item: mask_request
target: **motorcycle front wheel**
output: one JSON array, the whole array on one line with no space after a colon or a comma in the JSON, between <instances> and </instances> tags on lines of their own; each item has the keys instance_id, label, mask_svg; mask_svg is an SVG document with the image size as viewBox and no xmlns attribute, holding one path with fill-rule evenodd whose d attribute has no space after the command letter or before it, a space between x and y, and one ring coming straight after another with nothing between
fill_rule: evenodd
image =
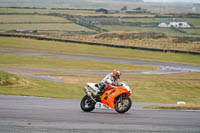
<instances>
[{"instance_id":1,"label":"motorcycle front wheel","mask_svg":"<svg viewBox=\"0 0 200 133\"><path fill-rule=\"evenodd\" d=\"M127 112L130 108L132 104L132 103L131 99L127 96L122 97L119 101L118 99L117 102L115 104L115 110L119 113L123 113Z\"/></svg>"},{"instance_id":2,"label":"motorcycle front wheel","mask_svg":"<svg viewBox=\"0 0 200 133\"><path fill-rule=\"evenodd\" d=\"M89 112L95 109L95 104L96 104L89 96L85 95L82 99L80 105L81 109L85 112Z\"/></svg>"}]
</instances>

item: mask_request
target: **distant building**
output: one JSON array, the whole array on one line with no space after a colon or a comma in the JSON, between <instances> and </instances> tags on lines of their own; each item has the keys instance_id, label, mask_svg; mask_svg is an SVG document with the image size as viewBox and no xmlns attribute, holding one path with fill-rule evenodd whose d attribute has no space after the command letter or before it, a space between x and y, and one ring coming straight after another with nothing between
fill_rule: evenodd
<instances>
[{"instance_id":1,"label":"distant building","mask_svg":"<svg viewBox=\"0 0 200 133\"><path fill-rule=\"evenodd\" d=\"M121 12L125 13L127 10L127 6L125 6L121 8Z\"/></svg>"},{"instance_id":2,"label":"distant building","mask_svg":"<svg viewBox=\"0 0 200 133\"><path fill-rule=\"evenodd\" d=\"M106 17L100 17L96 18L90 17L83 17L85 18L81 18L81 21L85 23L92 24L121 24L121 22L119 18L114 18L110 17L112 18Z\"/></svg>"},{"instance_id":3,"label":"distant building","mask_svg":"<svg viewBox=\"0 0 200 133\"><path fill-rule=\"evenodd\" d=\"M116 10L109 10L101 8L102 9L97 9L96 12L97 13L109 14L113 14L120 13L120 11Z\"/></svg>"},{"instance_id":4,"label":"distant building","mask_svg":"<svg viewBox=\"0 0 200 133\"><path fill-rule=\"evenodd\" d=\"M129 14L134 13L152 13L146 9L143 9L139 7L130 11L126 11L126 13L131 13Z\"/></svg>"},{"instance_id":5,"label":"distant building","mask_svg":"<svg viewBox=\"0 0 200 133\"><path fill-rule=\"evenodd\" d=\"M102 9L98 9L97 8L96 13L100 13L107 14L108 12L108 10L101 8Z\"/></svg>"},{"instance_id":6,"label":"distant building","mask_svg":"<svg viewBox=\"0 0 200 133\"><path fill-rule=\"evenodd\" d=\"M143 9L139 7L135 9L131 10L129 10L128 11L127 6L125 6L120 9L122 10L109 10L101 8L96 10L96 13L110 14L125 13L133 14L134 13L152 13L146 9Z\"/></svg>"},{"instance_id":7,"label":"distant building","mask_svg":"<svg viewBox=\"0 0 200 133\"><path fill-rule=\"evenodd\" d=\"M196 13L197 10L196 7L193 7L192 10L193 13Z\"/></svg>"},{"instance_id":8,"label":"distant building","mask_svg":"<svg viewBox=\"0 0 200 133\"><path fill-rule=\"evenodd\" d=\"M162 27L166 28L169 27L182 28L190 28L191 27L186 21L182 20L171 20L173 21L161 22L158 26L158 27Z\"/></svg>"}]
</instances>

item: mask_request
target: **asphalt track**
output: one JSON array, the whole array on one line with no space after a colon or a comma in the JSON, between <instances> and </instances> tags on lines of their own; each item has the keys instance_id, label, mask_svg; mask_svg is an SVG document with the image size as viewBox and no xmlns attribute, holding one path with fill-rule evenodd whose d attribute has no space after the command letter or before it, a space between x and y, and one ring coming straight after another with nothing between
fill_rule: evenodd
<instances>
[{"instance_id":1,"label":"asphalt track","mask_svg":"<svg viewBox=\"0 0 200 133\"><path fill-rule=\"evenodd\" d=\"M148 105L143 103L134 103L135 107L132 107L128 113L123 114L119 114L112 110L97 109L92 112L88 113L83 112L80 108L79 104L81 100L76 100L56 99L50 98L32 97L20 96L0 95L0 133L111 133L115 132L117 133L150 132L159 132L186 133L191 132L200 133L200 111L188 111L166 110L143 110L142 107Z\"/></svg>"}]
</instances>

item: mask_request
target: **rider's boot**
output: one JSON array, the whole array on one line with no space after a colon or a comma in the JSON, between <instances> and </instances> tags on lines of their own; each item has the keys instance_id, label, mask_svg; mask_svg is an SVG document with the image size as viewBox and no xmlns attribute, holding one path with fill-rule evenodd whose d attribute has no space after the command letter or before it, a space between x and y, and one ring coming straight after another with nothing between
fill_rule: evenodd
<instances>
[{"instance_id":1,"label":"rider's boot","mask_svg":"<svg viewBox=\"0 0 200 133\"><path fill-rule=\"evenodd\" d=\"M104 92L105 90L104 89L105 85L98 84L100 85L98 87L98 85L96 86L100 89L96 90L96 91L93 96L94 96L95 99L99 102L101 102L101 96Z\"/></svg>"},{"instance_id":2,"label":"rider's boot","mask_svg":"<svg viewBox=\"0 0 200 133\"><path fill-rule=\"evenodd\" d=\"M101 102L101 97L104 91L102 90L101 90L97 91L97 92L93 94L93 97L99 102Z\"/></svg>"}]
</instances>

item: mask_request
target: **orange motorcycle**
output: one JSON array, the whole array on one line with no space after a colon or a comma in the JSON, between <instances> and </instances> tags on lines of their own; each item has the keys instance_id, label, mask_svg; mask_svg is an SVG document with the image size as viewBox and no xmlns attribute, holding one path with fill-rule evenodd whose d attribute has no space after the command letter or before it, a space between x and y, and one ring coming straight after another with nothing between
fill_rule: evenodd
<instances>
[{"instance_id":1,"label":"orange motorcycle","mask_svg":"<svg viewBox=\"0 0 200 133\"><path fill-rule=\"evenodd\" d=\"M109 85L100 97L97 97L95 94L96 91L99 90L99 85L95 83L87 83L87 85L84 89L84 90L86 94L82 99L80 104L81 108L84 112L89 112L95 109L96 102L97 103L99 103L99 105L103 105L104 107L113 109L117 111L119 113L124 113L128 111L131 108L132 102L130 98L130 96L132 93L131 89L130 88L126 82L121 82L120 85L113 89L111 85Z\"/></svg>"}]
</instances>

